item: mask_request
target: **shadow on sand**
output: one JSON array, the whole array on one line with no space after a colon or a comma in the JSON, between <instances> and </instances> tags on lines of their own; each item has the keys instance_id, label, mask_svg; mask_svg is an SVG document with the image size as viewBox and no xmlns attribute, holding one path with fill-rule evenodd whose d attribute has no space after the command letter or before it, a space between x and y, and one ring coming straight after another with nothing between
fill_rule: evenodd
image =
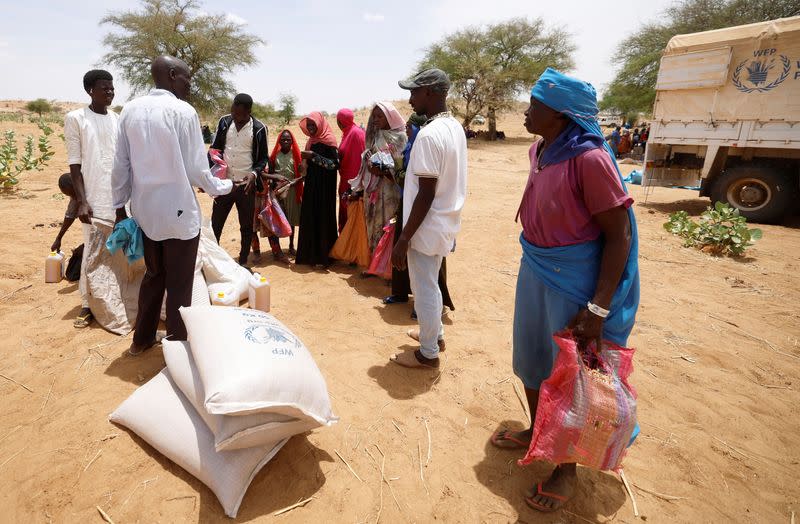
<instances>
[{"instance_id":1,"label":"shadow on sand","mask_svg":"<svg viewBox=\"0 0 800 524\"><path fill-rule=\"evenodd\" d=\"M553 465L545 462L535 462L529 466L521 467L516 461L524 457L525 450L508 450L496 448L488 439L485 445L485 458L473 467L477 479L493 493L508 500L517 513L518 522L538 523L542 522L563 522L564 516L556 512L551 515L541 513L529 507L525 501L525 493L532 489L538 482L546 480L553 470ZM578 485L573 499L566 503L565 509L579 516L581 520L595 521L599 515L610 518L625 504L627 496L621 481L612 474L578 467ZM502 421L497 429L508 429L515 431L524 429L519 421Z\"/></svg>"},{"instance_id":2,"label":"shadow on sand","mask_svg":"<svg viewBox=\"0 0 800 524\"><path fill-rule=\"evenodd\" d=\"M255 477L244 495L237 518L238 521L247 522L270 514L315 494L325 483L326 478L320 466L322 462L334 462L333 458L326 452L312 445L307 438L307 434L294 436ZM199 508L199 522L206 523L211 522L228 523L233 522L225 514L223 509L213 492L204 484L167 458L134 433L123 426L118 426L123 430L155 461L167 472L178 477L189 485L191 490L197 493L197 498L188 497L175 499L168 503L176 505L176 511L184 504L188 512L196 503Z\"/></svg>"}]
</instances>

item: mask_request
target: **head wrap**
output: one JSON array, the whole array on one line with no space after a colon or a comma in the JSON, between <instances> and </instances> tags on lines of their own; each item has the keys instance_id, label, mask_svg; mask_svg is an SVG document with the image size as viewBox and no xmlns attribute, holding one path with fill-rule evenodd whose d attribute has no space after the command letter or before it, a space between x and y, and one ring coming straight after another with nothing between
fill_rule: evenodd
<instances>
[{"instance_id":1,"label":"head wrap","mask_svg":"<svg viewBox=\"0 0 800 524\"><path fill-rule=\"evenodd\" d=\"M288 129L284 129L278 134L276 142L270 155L270 165L275 166L276 158L281 149L280 142L282 136L284 132L288 133L292 138L291 153L293 158L295 179L300 178L300 166L302 161L299 147L292 132ZM295 195L298 203L302 202L303 188L303 182L298 182L295 186Z\"/></svg>"},{"instance_id":2,"label":"head wrap","mask_svg":"<svg viewBox=\"0 0 800 524\"><path fill-rule=\"evenodd\" d=\"M327 121L320 112L313 112L300 120L299 125L302 131L309 139L306 144L305 149L310 150L311 146L317 143L321 143L333 147L337 147L337 141ZM308 132L307 123L308 120L313 121L317 128L317 133L313 136Z\"/></svg>"},{"instance_id":3,"label":"head wrap","mask_svg":"<svg viewBox=\"0 0 800 524\"><path fill-rule=\"evenodd\" d=\"M343 131L344 132L354 125L354 114L352 110L347 108L341 108L337 113L337 120L341 125L344 128Z\"/></svg>"},{"instance_id":4,"label":"head wrap","mask_svg":"<svg viewBox=\"0 0 800 524\"><path fill-rule=\"evenodd\" d=\"M401 130L405 130L405 119L391 102L377 102L376 104L384 114L388 122L390 130L394 131Z\"/></svg>"}]
</instances>

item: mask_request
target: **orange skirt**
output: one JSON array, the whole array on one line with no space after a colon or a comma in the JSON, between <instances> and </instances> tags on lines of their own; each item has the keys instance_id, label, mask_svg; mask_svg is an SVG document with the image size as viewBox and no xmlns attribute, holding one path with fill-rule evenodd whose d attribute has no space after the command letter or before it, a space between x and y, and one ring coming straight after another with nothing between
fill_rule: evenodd
<instances>
[{"instance_id":1,"label":"orange skirt","mask_svg":"<svg viewBox=\"0 0 800 524\"><path fill-rule=\"evenodd\" d=\"M329 254L329 257L349 263L355 263L359 266L364 267L369 267L371 256L368 244L363 200L359 200L348 203L347 212L348 217L345 226Z\"/></svg>"}]
</instances>

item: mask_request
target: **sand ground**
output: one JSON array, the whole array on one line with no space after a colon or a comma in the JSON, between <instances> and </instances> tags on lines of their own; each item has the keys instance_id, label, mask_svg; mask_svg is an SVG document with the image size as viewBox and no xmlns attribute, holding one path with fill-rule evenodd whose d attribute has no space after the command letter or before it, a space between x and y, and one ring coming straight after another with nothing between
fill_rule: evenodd
<instances>
[{"instance_id":1,"label":"sand ground","mask_svg":"<svg viewBox=\"0 0 800 524\"><path fill-rule=\"evenodd\" d=\"M530 141L517 114L500 121L509 138L503 144L470 143L469 193L457 252L448 259L450 287L457 309L446 317L448 348L441 375L409 371L388 363L387 357L399 348L409 348L410 306L383 306L379 299L389 292L383 281L362 278L351 268L336 265L328 272L276 266L267 261L257 267L272 279L273 313L301 337L313 353L328 382L339 425L294 438L255 479L243 501L238 520L248 522L430 522L635 522L633 507L616 475L581 469L578 493L562 512L545 516L526 508L522 493L549 473L550 465L516 466L520 453L497 450L486 442L498 427L522 427L528 421L515 391L511 363L512 311L520 250L514 217L526 179ZM764 227L764 239L741 260L715 258L683 246L661 228L669 212L683 208L698 215L708 203L690 191L657 189L647 199L639 186L632 187L640 229L642 304L630 343L637 351L632 381L638 392L642 434L624 462L643 520L650 522L788 522L792 511L800 512L800 313L800 232L796 223ZM63 143L56 137L57 157L45 171L25 175L18 195L0 197L0 374L0 508L3 522L101 522L96 505L118 522L228 522L212 492L131 433L106 421L110 412L165 365L159 348L137 359L123 356L128 342L97 327L76 331L71 324L80 304L76 283L44 284L42 266L67 202L58 198L55 181L66 165ZM235 254L239 229L233 222L224 232L223 245ZM65 251L80 243L80 227L74 226L63 242ZM380 481L377 447L386 454L385 472L392 490ZM312 496L308 504L276 518L271 513ZM34 125L2 123L0 127L33 133ZM357 479L336 455L337 450L361 479ZM205 211L211 211L208 196L199 195Z\"/></svg>"}]
</instances>

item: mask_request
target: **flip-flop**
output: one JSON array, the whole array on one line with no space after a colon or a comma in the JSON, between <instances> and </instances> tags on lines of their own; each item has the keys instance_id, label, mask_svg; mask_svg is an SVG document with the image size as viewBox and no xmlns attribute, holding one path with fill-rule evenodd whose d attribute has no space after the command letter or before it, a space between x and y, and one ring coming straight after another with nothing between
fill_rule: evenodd
<instances>
[{"instance_id":1,"label":"flip-flop","mask_svg":"<svg viewBox=\"0 0 800 524\"><path fill-rule=\"evenodd\" d=\"M527 443L512 436L512 434L510 430L503 429L495 432L490 439L491 443L496 447L502 449L528 449L531 443ZM505 445L502 443L511 443L511 445Z\"/></svg>"},{"instance_id":2,"label":"flip-flop","mask_svg":"<svg viewBox=\"0 0 800 524\"><path fill-rule=\"evenodd\" d=\"M144 346L139 346L135 347L132 345L126 352L127 355L132 356L136 356L140 355L154 346L161 342L154 340Z\"/></svg>"},{"instance_id":3,"label":"flip-flop","mask_svg":"<svg viewBox=\"0 0 800 524\"><path fill-rule=\"evenodd\" d=\"M419 342L419 331L414 329L407 330L407 335L412 339ZM439 351L443 353L446 349L446 344L443 338L438 340Z\"/></svg>"},{"instance_id":4,"label":"flip-flop","mask_svg":"<svg viewBox=\"0 0 800 524\"><path fill-rule=\"evenodd\" d=\"M390 295L390 296L385 297L382 302L387 305L408 303L408 297L404 300L399 298L394 295Z\"/></svg>"},{"instance_id":5,"label":"flip-flop","mask_svg":"<svg viewBox=\"0 0 800 524\"><path fill-rule=\"evenodd\" d=\"M93 314L90 312L86 314L79 316L74 320L73 325L76 328L85 328L89 326L94 319Z\"/></svg>"},{"instance_id":6,"label":"flip-flop","mask_svg":"<svg viewBox=\"0 0 800 524\"><path fill-rule=\"evenodd\" d=\"M525 496L526 503L532 508L545 513L554 512L562 508L569 499L568 497L543 491L542 486L542 482L539 481L536 492L532 497ZM543 496L558 502L552 507L544 506L532 500L537 496Z\"/></svg>"},{"instance_id":7,"label":"flip-flop","mask_svg":"<svg viewBox=\"0 0 800 524\"><path fill-rule=\"evenodd\" d=\"M390 361L407 368L418 369L425 369L438 370L439 366L439 362L437 358L434 365L423 361L419 358L423 358L417 349L416 351L407 351L395 354L390 357Z\"/></svg>"}]
</instances>

